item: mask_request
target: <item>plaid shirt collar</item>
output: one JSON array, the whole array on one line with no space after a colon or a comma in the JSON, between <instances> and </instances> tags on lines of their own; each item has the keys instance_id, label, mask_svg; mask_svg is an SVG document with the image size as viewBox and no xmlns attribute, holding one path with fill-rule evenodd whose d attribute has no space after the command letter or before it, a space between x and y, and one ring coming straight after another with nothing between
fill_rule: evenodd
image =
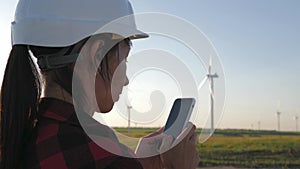
<instances>
[{"instance_id":1,"label":"plaid shirt collar","mask_svg":"<svg viewBox=\"0 0 300 169\"><path fill-rule=\"evenodd\" d=\"M40 116L58 121L63 122L69 123L78 126L80 126L80 124L76 116L75 110L73 105L67 102L60 100L52 98L42 98L40 102L41 107L40 105L39 109L45 109L40 111L38 111L42 113L43 114L39 114ZM46 104L46 108L45 106Z\"/></svg>"}]
</instances>

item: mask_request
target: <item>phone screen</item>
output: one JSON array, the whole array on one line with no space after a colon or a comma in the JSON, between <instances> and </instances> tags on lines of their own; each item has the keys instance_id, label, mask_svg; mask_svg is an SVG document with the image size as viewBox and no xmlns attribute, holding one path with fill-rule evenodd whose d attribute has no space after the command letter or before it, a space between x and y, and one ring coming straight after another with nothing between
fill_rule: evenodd
<instances>
[{"instance_id":1,"label":"phone screen","mask_svg":"<svg viewBox=\"0 0 300 169\"><path fill-rule=\"evenodd\" d=\"M175 100L170 112L170 114L167 121L164 129L164 133L171 135L175 138L177 138L187 124L191 115L195 103L195 99L193 98L180 98Z\"/></svg>"}]
</instances>

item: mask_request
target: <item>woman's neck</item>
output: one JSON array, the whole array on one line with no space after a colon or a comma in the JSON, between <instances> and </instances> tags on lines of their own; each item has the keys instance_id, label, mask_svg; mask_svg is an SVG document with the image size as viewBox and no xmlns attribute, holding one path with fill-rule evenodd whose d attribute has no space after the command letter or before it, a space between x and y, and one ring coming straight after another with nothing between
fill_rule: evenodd
<instances>
[{"instance_id":1,"label":"woman's neck","mask_svg":"<svg viewBox=\"0 0 300 169\"><path fill-rule=\"evenodd\" d=\"M71 104L73 104L73 100L71 94L69 93L62 87L56 83L48 83L45 87L43 91L43 93L42 97L49 97L54 98L65 101Z\"/></svg>"}]
</instances>

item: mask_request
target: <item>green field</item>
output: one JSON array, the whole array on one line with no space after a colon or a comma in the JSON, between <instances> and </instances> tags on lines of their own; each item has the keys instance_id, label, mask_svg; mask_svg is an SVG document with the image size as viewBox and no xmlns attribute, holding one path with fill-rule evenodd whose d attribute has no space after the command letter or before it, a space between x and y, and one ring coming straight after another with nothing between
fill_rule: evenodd
<instances>
[{"instance_id":1,"label":"green field","mask_svg":"<svg viewBox=\"0 0 300 169\"><path fill-rule=\"evenodd\" d=\"M230 166L254 168L300 168L300 133L290 132L263 131L245 130L216 130L215 134L209 140L202 144L197 144L197 148L199 152L201 160L200 167L210 166ZM146 128L133 128L128 135L126 128L117 128L116 130L127 135L135 137L140 137L148 134L158 129ZM200 133L200 130L196 131ZM132 145L133 148L136 145Z\"/></svg>"}]
</instances>

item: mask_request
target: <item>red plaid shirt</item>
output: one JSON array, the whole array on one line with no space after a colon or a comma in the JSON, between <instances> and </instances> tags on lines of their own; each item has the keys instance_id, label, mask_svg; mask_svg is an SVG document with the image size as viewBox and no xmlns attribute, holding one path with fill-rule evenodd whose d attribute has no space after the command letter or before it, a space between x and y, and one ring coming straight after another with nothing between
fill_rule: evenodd
<instances>
[{"instance_id":1,"label":"red plaid shirt","mask_svg":"<svg viewBox=\"0 0 300 169\"><path fill-rule=\"evenodd\" d=\"M141 169L143 168L137 159L119 156L111 153L98 146L95 142L90 139L91 134L87 135L80 124L76 115L73 105L56 99L42 99L39 108L38 122L31 137L26 146L26 149L22 161L22 167L27 169ZM86 114L86 118L89 129L88 130L93 132L92 137L100 140L104 140L110 144L114 150L118 150L123 153L129 154L131 153L126 146L119 143L113 131L109 127L102 125ZM97 133L101 133L101 136L97 136Z\"/></svg>"}]
</instances>

